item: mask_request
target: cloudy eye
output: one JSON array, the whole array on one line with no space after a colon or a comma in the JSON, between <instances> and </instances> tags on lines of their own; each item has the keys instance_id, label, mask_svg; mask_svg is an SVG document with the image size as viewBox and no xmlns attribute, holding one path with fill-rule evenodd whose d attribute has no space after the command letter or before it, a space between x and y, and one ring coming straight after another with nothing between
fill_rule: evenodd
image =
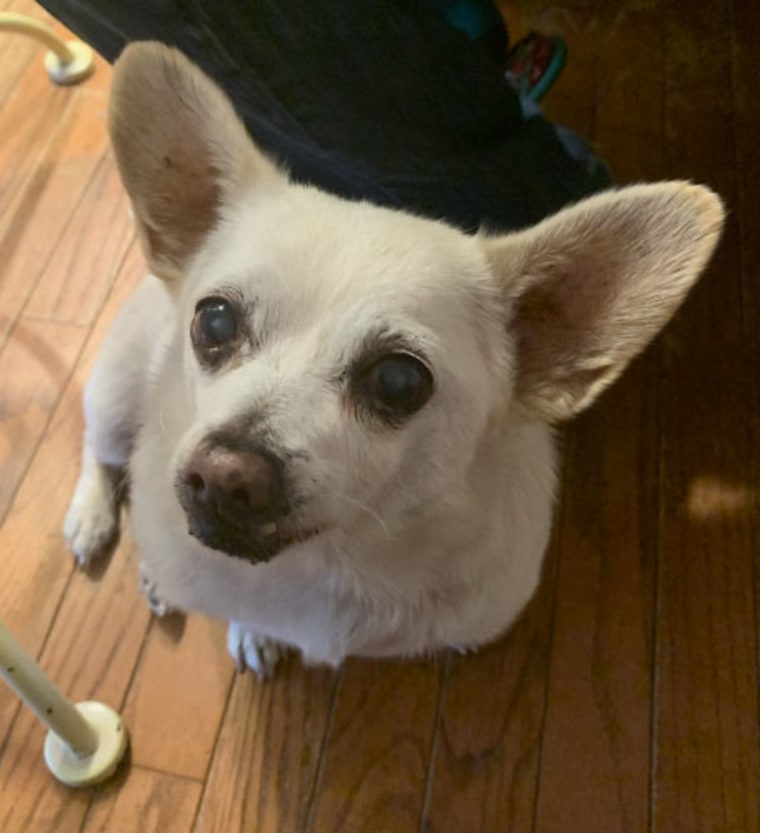
<instances>
[{"instance_id":1,"label":"cloudy eye","mask_svg":"<svg viewBox=\"0 0 760 833\"><path fill-rule=\"evenodd\" d=\"M215 296L203 299L197 304L191 327L191 336L194 348L199 357L206 362L219 360L227 353L230 346L237 341L239 328L236 311L232 304L224 298Z\"/></svg>"},{"instance_id":2,"label":"cloudy eye","mask_svg":"<svg viewBox=\"0 0 760 833\"><path fill-rule=\"evenodd\" d=\"M410 415L421 409L431 397L433 390L433 380L431 372L425 364L414 356L404 353L394 353L386 356L378 360L365 371L362 387L363 397L379 415L389 418L393 421Z\"/></svg>"}]
</instances>

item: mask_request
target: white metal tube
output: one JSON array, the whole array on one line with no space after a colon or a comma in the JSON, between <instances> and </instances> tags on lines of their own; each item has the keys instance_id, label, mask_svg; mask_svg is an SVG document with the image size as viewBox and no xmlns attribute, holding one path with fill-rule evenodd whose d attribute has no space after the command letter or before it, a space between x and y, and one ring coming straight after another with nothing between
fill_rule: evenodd
<instances>
[{"instance_id":1,"label":"white metal tube","mask_svg":"<svg viewBox=\"0 0 760 833\"><path fill-rule=\"evenodd\" d=\"M37 20L25 15L11 12L1 12L0 17L0 30L22 34L32 37L42 43L57 55L61 62L65 64L71 63L76 57L67 43L60 38L54 30Z\"/></svg>"},{"instance_id":2,"label":"white metal tube","mask_svg":"<svg viewBox=\"0 0 760 833\"><path fill-rule=\"evenodd\" d=\"M99 740L96 732L71 701L66 698L45 674L40 667L0 621L0 674L5 680L46 725L66 744L75 755L81 757L93 755L98 747Z\"/></svg>"}]
</instances>

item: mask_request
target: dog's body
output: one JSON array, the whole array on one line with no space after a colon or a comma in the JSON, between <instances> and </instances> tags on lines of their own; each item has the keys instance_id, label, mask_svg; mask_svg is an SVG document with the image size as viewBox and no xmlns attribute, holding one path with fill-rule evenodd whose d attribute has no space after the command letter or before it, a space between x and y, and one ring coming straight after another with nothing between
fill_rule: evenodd
<instances>
[{"instance_id":1,"label":"dog's body","mask_svg":"<svg viewBox=\"0 0 760 833\"><path fill-rule=\"evenodd\" d=\"M508 627L535 592L550 528L556 477L551 423L576 414L613 380L668 319L709 258L723 218L720 203L708 190L682 183L636 187L595 197L526 232L500 237L467 236L443 224L337 198L290 182L250 142L221 93L183 58L160 46L131 47L117 65L111 120L112 137L149 262L154 271L123 310L107 339L87 390L84 468L65 526L70 545L84 563L100 553L116 533L118 510L110 467L129 467L132 521L150 591L169 605L231 620L230 651L260 673L270 670L279 643L298 647L308 661L336 664L348 655L401 655L484 644Z\"/></svg>"}]
</instances>

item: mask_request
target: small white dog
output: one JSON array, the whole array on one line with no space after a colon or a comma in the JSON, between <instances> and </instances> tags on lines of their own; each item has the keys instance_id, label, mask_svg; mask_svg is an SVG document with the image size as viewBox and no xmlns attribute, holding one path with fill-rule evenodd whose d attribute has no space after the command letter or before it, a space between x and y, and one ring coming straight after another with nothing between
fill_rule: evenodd
<instances>
[{"instance_id":1,"label":"small white dog","mask_svg":"<svg viewBox=\"0 0 760 833\"><path fill-rule=\"evenodd\" d=\"M113 470L129 469L132 520L149 595L175 607L229 620L232 656L263 675L272 670L280 645L296 646L308 662L338 664L348 655L409 655L450 646L473 647L495 638L512 623L536 590L550 527L556 480L552 425L587 407L666 323L710 258L724 217L720 200L706 188L680 182L629 187L592 197L521 233L468 236L445 224L329 195L290 181L252 142L223 93L181 54L157 44L130 45L115 66L110 116L111 137L152 273L122 310L105 342L85 395L86 429L82 473L64 526L69 545L84 565L106 550L117 534L119 506Z\"/></svg>"}]
</instances>

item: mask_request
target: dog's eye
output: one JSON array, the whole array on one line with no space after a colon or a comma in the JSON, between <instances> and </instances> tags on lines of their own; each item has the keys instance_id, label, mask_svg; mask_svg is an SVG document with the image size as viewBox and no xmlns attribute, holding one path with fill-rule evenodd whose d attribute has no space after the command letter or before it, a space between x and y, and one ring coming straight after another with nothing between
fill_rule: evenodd
<instances>
[{"instance_id":1,"label":"dog's eye","mask_svg":"<svg viewBox=\"0 0 760 833\"><path fill-rule=\"evenodd\" d=\"M236 340L238 333L238 325L236 313L231 303L222 297L211 297L201 300L197 305L191 328L191 336L195 349L201 354L212 355Z\"/></svg>"},{"instance_id":2,"label":"dog's eye","mask_svg":"<svg viewBox=\"0 0 760 833\"><path fill-rule=\"evenodd\" d=\"M429 399L433 391L433 379L430 370L416 357L402 352L384 357L371 366L368 372L369 387L377 410L394 417L403 417L418 411Z\"/></svg>"}]
</instances>

